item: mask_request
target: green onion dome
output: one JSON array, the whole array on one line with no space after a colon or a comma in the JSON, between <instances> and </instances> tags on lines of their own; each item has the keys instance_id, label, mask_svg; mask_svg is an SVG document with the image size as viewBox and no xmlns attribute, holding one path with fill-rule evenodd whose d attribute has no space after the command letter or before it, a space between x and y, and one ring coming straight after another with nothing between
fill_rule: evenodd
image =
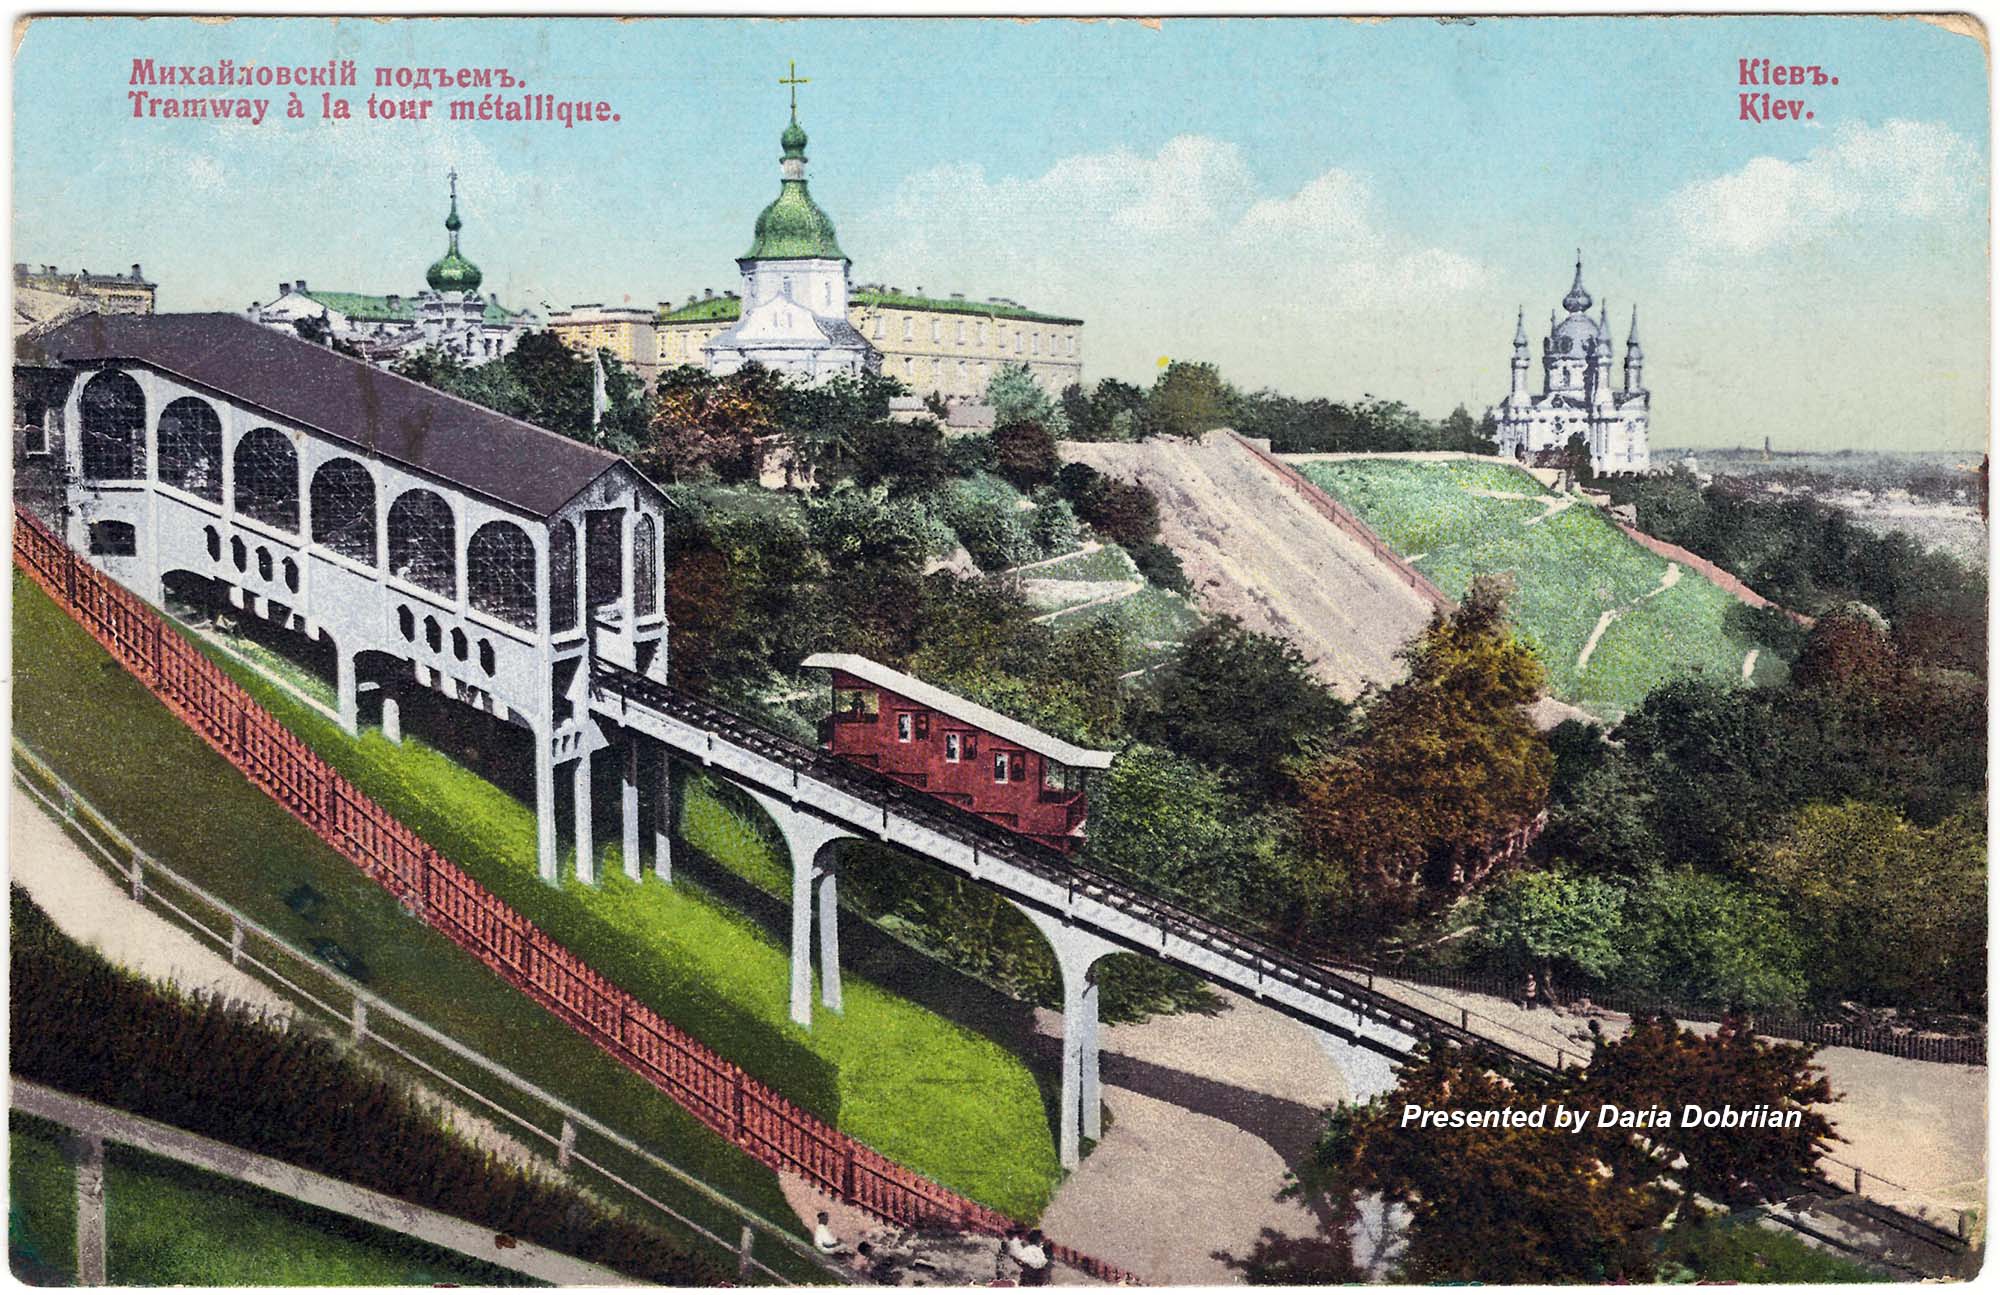
<instances>
[{"instance_id":1,"label":"green onion dome","mask_svg":"<svg viewBox=\"0 0 2000 1295\"><path fill-rule=\"evenodd\" d=\"M449 240L448 249L445 255L429 267L425 278L432 290L441 293L452 292L471 293L477 290L483 277L477 266L460 254L457 235L463 224L457 210L454 183L450 211L445 222Z\"/></svg>"}]
</instances>

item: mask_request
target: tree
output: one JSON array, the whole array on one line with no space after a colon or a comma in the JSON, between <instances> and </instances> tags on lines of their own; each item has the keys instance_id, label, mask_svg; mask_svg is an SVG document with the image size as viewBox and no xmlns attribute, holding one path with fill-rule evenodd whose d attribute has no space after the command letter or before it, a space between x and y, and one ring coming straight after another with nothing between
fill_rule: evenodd
<instances>
[{"instance_id":1,"label":"tree","mask_svg":"<svg viewBox=\"0 0 2000 1295\"><path fill-rule=\"evenodd\" d=\"M1742 1018L1730 1017L1707 1037L1682 1028L1671 1017L1662 1014L1638 1019L1620 1040L1599 1042L1578 1093L1592 1107L1610 1103L1628 1111L1669 1110L1672 1118L1662 1127L1645 1129L1644 1153L1678 1182L1683 1197L1678 1222L1689 1226L1700 1216L1693 1198L1700 1196L1733 1208L1780 1199L1817 1171L1818 1161L1838 1139L1825 1115L1813 1108L1836 1100L1824 1075L1810 1062L1815 1048L1802 1044L1764 1042ZM1710 1113L1771 1111L1799 1115L1796 1127L1716 1126L1683 1118L1689 1106Z\"/></svg>"},{"instance_id":2,"label":"tree","mask_svg":"<svg viewBox=\"0 0 2000 1295\"><path fill-rule=\"evenodd\" d=\"M813 385L785 383L773 390L773 421L781 428L785 447L800 475L816 489L829 489L848 476L861 473L866 446L887 441L895 448L917 448L924 438L920 435L898 444L888 430L899 426L888 422L890 400L906 391L900 381L880 375L837 374L826 382ZM871 484L883 474L877 470L863 484Z\"/></svg>"},{"instance_id":3,"label":"tree","mask_svg":"<svg viewBox=\"0 0 2000 1295\"><path fill-rule=\"evenodd\" d=\"M1591 1283L1648 1281L1654 1274L1657 1246L1672 1200L1657 1184L1658 1171L1636 1156L1623 1135L1538 1128L1415 1127L1403 1123L1408 1107L1430 1112L1528 1110L1562 1099L1570 1082L1526 1075L1502 1077L1480 1057L1459 1048L1424 1047L1399 1068L1396 1088L1365 1106L1330 1111L1322 1138L1296 1172L1293 1194L1351 1208L1357 1195L1372 1192L1408 1210L1407 1247L1394 1277L1401 1282Z\"/></svg>"},{"instance_id":4,"label":"tree","mask_svg":"<svg viewBox=\"0 0 2000 1295\"><path fill-rule=\"evenodd\" d=\"M1556 977L1557 967L1600 982L1620 967L1624 954L1623 934L1625 894L1621 889L1597 877L1569 875L1558 871L1518 873L1484 895L1477 920L1479 943L1515 970L1537 972L1543 991L1560 1001Z\"/></svg>"},{"instance_id":5,"label":"tree","mask_svg":"<svg viewBox=\"0 0 2000 1295\"><path fill-rule=\"evenodd\" d=\"M1234 394L1213 364L1175 361L1161 373L1148 397L1141 423L1147 435L1163 435L1194 438L1230 423Z\"/></svg>"},{"instance_id":6,"label":"tree","mask_svg":"<svg viewBox=\"0 0 2000 1295\"><path fill-rule=\"evenodd\" d=\"M1062 409L1055 404L1025 364L1009 364L1001 367L989 381L985 401L994 408L994 426L1018 422L1038 423L1059 439L1068 433L1067 422Z\"/></svg>"},{"instance_id":7,"label":"tree","mask_svg":"<svg viewBox=\"0 0 2000 1295\"><path fill-rule=\"evenodd\" d=\"M1656 872L1636 888L1626 908L1624 981L1687 1001L1747 1009L1794 1008L1804 999L1807 986L1803 946L1786 910L1770 897L1748 886L1684 868Z\"/></svg>"},{"instance_id":8,"label":"tree","mask_svg":"<svg viewBox=\"0 0 2000 1295\"><path fill-rule=\"evenodd\" d=\"M1800 687L1843 690L1881 686L1891 682L1900 669L1899 655L1885 619L1864 603L1850 601L1820 616L1810 632L1793 666L1791 680Z\"/></svg>"},{"instance_id":9,"label":"tree","mask_svg":"<svg viewBox=\"0 0 2000 1295\"><path fill-rule=\"evenodd\" d=\"M1219 771L1233 784L1267 799L1289 791L1288 764L1324 754L1344 729L1350 707L1313 676L1304 655L1290 642L1246 629L1235 617L1217 616L1203 623L1159 672L1131 723L1136 735L1198 760Z\"/></svg>"},{"instance_id":10,"label":"tree","mask_svg":"<svg viewBox=\"0 0 2000 1295\"><path fill-rule=\"evenodd\" d=\"M675 482L685 476L713 473L728 481L753 479L763 464L762 439L774 433L777 389L783 382L754 364L723 378L693 366L680 366L659 375L648 443L640 452L640 465Z\"/></svg>"},{"instance_id":11,"label":"tree","mask_svg":"<svg viewBox=\"0 0 2000 1295\"><path fill-rule=\"evenodd\" d=\"M1424 634L1403 652L1409 676L1370 703L1356 739L1302 776L1299 787L1307 842L1316 858L1330 865L1337 860L1373 904L1379 921L1399 920L1462 895L1486 876L1495 842L1536 815L1547 802L1553 758L1524 711L1541 693L1546 673L1531 651L1512 635L1504 619L1507 584L1483 577L1476 579L1456 613L1436 616Z\"/></svg>"},{"instance_id":12,"label":"tree","mask_svg":"<svg viewBox=\"0 0 2000 1295\"><path fill-rule=\"evenodd\" d=\"M1569 482L1579 487L1591 485L1595 481L1589 444L1583 432L1572 433L1564 445L1563 456L1564 471Z\"/></svg>"},{"instance_id":13,"label":"tree","mask_svg":"<svg viewBox=\"0 0 2000 1295\"><path fill-rule=\"evenodd\" d=\"M1028 491L1053 481L1060 465L1055 438L1040 421L1017 420L999 424L992 433L996 471L1020 490Z\"/></svg>"},{"instance_id":14,"label":"tree","mask_svg":"<svg viewBox=\"0 0 2000 1295\"><path fill-rule=\"evenodd\" d=\"M1267 912L1286 888L1285 876L1291 865L1284 816L1272 813L1254 814L1216 771L1162 748L1140 743L1127 747L1110 769L1094 777L1085 859L1093 865L1142 877L1193 903L1242 912Z\"/></svg>"},{"instance_id":15,"label":"tree","mask_svg":"<svg viewBox=\"0 0 2000 1295\"><path fill-rule=\"evenodd\" d=\"M1788 907L1810 952L1807 959L1816 992L1827 998L1851 998L1874 1004L1914 1005L1954 1011L1983 1011L1986 977L1986 853L1982 810L1969 809L1931 829L1916 826L1891 807L1852 801L1834 805L1810 805L1798 812L1778 837L1760 849L1752 866L1757 882Z\"/></svg>"}]
</instances>

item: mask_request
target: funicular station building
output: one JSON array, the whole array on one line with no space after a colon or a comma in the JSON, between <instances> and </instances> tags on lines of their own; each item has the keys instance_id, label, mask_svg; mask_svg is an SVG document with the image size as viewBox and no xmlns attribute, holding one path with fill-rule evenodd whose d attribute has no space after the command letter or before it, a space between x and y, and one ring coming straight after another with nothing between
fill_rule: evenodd
<instances>
[{"instance_id":1,"label":"funicular station building","mask_svg":"<svg viewBox=\"0 0 2000 1295\"><path fill-rule=\"evenodd\" d=\"M39 359L16 354L15 378L35 393L42 433L17 450L55 482L66 541L126 587L168 612L181 601L228 609L317 651L334 682L331 712L350 733L368 721L399 742L405 703L442 696L525 732L531 743L540 876L560 878L558 773L570 780L576 878L594 883L592 758L609 747L623 757L619 803L624 871L642 877L642 806L650 798L653 871L671 881L668 774L674 760L697 763L743 790L773 821L792 860L790 1018L810 1028L816 1005L842 1010L836 889L839 841L878 840L1001 893L1049 940L1064 988L1058 1149L1066 1167L1079 1164L1081 1140L1101 1135L1096 989L1103 958L1122 951L1166 961L1247 993L1339 1038L1350 1081L1361 1095L1388 1087L1390 1064L1425 1033L1466 1033L1353 980L1067 857L1085 825L1084 776L1114 757L1075 746L857 655L821 653L802 664L828 671L837 706L819 748L793 742L670 684L662 549L665 496L623 460L235 315L82 316L37 339Z\"/></svg>"},{"instance_id":2,"label":"funicular station building","mask_svg":"<svg viewBox=\"0 0 2000 1295\"><path fill-rule=\"evenodd\" d=\"M593 653L649 678L665 679L666 647L661 554L664 496L620 457L556 435L233 315L85 316L40 339L43 390L67 388L47 450L61 457L68 543L129 588L161 607L172 593L218 594L235 608L304 635L332 657L338 722L356 732L364 703L388 737L401 740L401 707L412 689L428 689L531 732L542 875L557 875L556 766L571 764L581 872L589 872L590 755L608 742L588 713L589 663Z\"/></svg>"}]
</instances>

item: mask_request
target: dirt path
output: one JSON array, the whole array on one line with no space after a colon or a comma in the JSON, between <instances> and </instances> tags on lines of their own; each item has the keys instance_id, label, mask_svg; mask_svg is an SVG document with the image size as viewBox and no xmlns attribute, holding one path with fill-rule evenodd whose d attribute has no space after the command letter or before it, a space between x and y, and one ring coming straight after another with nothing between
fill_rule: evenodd
<instances>
[{"instance_id":1,"label":"dirt path","mask_svg":"<svg viewBox=\"0 0 2000 1295\"><path fill-rule=\"evenodd\" d=\"M1525 527L1539 525L1576 504L1576 496L1565 493L1533 495L1520 492L1497 491L1488 489L1468 488L1467 493L1480 497L1536 503L1545 508L1541 514L1524 519L1521 524Z\"/></svg>"},{"instance_id":2,"label":"dirt path","mask_svg":"<svg viewBox=\"0 0 2000 1295\"><path fill-rule=\"evenodd\" d=\"M1683 571L1679 564L1670 562L1658 585L1622 607L1605 611L1599 618L1577 659L1576 668L1580 671L1586 666L1604 634L1617 617L1646 599L1653 597L1674 587L1681 578ZM1750 666L1746 663L1744 677L1748 679Z\"/></svg>"},{"instance_id":3,"label":"dirt path","mask_svg":"<svg viewBox=\"0 0 2000 1295\"><path fill-rule=\"evenodd\" d=\"M1101 1062L1108 1121L1104 1139L1060 1187L1041 1224L1049 1233L1162 1284L1236 1284L1243 1278L1228 1262L1247 1255L1267 1227L1289 1236L1313 1235L1321 1222L1300 1204L1275 1200L1287 1169L1316 1139L1322 1111L1348 1092L1339 1071L1304 1027L1248 1000L1224 993L1230 1009L1214 1016L1189 1014L1103 1028ZM1059 1016L1039 1011L1038 1028L1059 1037Z\"/></svg>"},{"instance_id":4,"label":"dirt path","mask_svg":"<svg viewBox=\"0 0 2000 1295\"><path fill-rule=\"evenodd\" d=\"M292 1020L294 1006L262 983L231 965L225 956L153 912L133 902L35 800L17 786L10 787L9 874L64 933L130 971L191 993L214 993L263 1009L279 1020ZM426 1096L449 1111L452 1124L473 1143L516 1165L541 1166L526 1146L487 1119L426 1089Z\"/></svg>"},{"instance_id":5,"label":"dirt path","mask_svg":"<svg viewBox=\"0 0 2000 1295\"><path fill-rule=\"evenodd\" d=\"M1747 682L1751 680L1759 655L1759 649L1753 648L1748 651L1742 665L1741 674L1743 681Z\"/></svg>"},{"instance_id":6,"label":"dirt path","mask_svg":"<svg viewBox=\"0 0 2000 1295\"><path fill-rule=\"evenodd\" d=\"M1887 1181L1866 1181L1866 1194L1871 1198L1940 1217L1940 1208L1979 1205L1984 1202L1986 1166L1987 1068L1916 1061L1856 1049L1825 1047L1816 1056L1839 1099L1828 1116L1845 1142L1836 1145L1831 1158ZM1549 1044L1588 1055L1588 1016L1544 1007L1524 1009L1509 999L1391 981L1378 975L1375 987L1436 1014L1458 1005L1472 1012L1476 1030L1482 1016ZM1621 1013L1598 1012L1604 1034L1615 1038L1626 1029L1630 1019ZM1852 1170L1828 1163L1825 1170L1837 1181L1851 1183ZM1503 1032L1495 1035L1501 1042L1519 1042Z\"/></svg>"},{"instance_id":7,"label":"dirt path","mask_svg":"<svg viewBox=\"0 0 2000 1295\"><path fill-rule=\"evenodd\" d=\"M1395 652L1428 624L1432 605L1366 548L1319 514L1228 433L1216 433L1198 442L1158 439L1141 443L1066 443L1060 448L1064 459L1084 462L1115 478L1145 483L1161 500L1162 538L1182 561L1198 602L1205 610L1237 616L1250 628L1290 640L1306 654L1317 676L1348 698L1370 684L1393 682L1403 674Z\"/></svg>"}]
</instances>

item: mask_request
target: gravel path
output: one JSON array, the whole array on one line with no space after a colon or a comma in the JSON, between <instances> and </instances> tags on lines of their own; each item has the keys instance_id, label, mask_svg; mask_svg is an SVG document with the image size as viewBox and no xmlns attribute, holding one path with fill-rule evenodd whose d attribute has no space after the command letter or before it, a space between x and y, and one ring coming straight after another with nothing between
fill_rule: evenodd
<instances>
[{"instance_id":1,"label":"gravel path","mask_svg":"<svg viewBox=\"0 0 2000 1295\"><path fill-rule=\"evenodd\" d=\"M284 1022L293 1019L294 1006L262 983L231 965L226 957L152 911L135 903L37 801L14 784L10 789L8 844L11 882L19 884L64 934L133 972L191 993L214 993L263 1009ZM480 1115L424 1089L427 1098L448 1110L454 1127L477 1145L517 1165L543 1166L523 1144Z\"/></svg>"},{"instance_id":2,"label":"gravel path","mask_svg":"<svg viewBox=\"0 0 2000 1295\"><path fill-rule=\"evenodd\" d=\"M1321 1111L1345 1097L1347 1089L1338 1070L1307 1029L1249 1000L1224 993L1229 1009L1213 1016L1188 1014L1102 1028L1101 1070L1109 1119L1103 1140L1058 1190L1041 1223L1046 1231L1158 1284L1235 1284L1243 1278L1229 1263L1247 1255L1267 1227L1290 1237L1315 1234L1321 1222L1299 1203L1275 1200L1288 1168L1316 1139ZM1059 1038L1060 1017L1047 1011L1037 1013L1038 1029Z\"/></svg>"}]
</instances>

